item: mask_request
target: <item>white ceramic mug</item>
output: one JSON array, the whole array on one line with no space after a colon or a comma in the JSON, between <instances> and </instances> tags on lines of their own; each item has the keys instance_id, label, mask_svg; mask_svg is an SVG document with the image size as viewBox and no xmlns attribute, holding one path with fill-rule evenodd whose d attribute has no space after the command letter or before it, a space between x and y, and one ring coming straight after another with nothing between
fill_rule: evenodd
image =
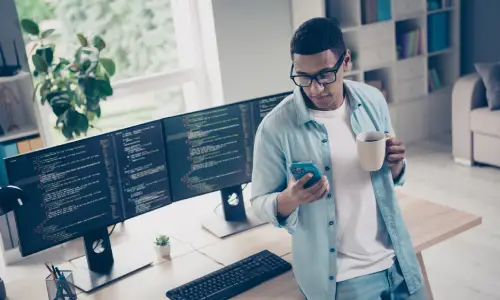
<instances>
[{"instance_id":1,"label":"white ceramic mug","mask_svg":"<svg viewBox=\"0 0 500 300\"><path fill-rule=\"evenodd\" d=\"M383 165L385 159L386 149L386 143L387 137L385 133L376 131L370 132L365 132L358 135L356 139L359 161L363 170L370 172L379 170Z\"/></svg>"}]
</instances>

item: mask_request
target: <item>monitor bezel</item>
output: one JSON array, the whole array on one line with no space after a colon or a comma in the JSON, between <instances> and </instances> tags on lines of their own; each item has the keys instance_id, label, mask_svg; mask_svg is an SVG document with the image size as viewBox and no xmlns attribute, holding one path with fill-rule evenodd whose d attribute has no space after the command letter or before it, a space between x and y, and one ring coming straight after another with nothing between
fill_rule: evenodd
<instances>
[{"instance_id":1,"label":"monitor bezel","mask_svg":"<svg viewBox=\"0 0 500 300\"><path fill-rule=\"evenodd\" d=\"M280 101L283 101L289 96L293 94L293 89L292 91L284 92L255 98L216 106L200 110L179 114L162 119L162 124L165 124L165 120L169 118L186 116L192 114L205 112L210 110L219 108L224 107L246 104L259 101L268 98L283 96L283 99ZM171 196L172 203L188 200L192 198L198 197L210 194L215 193L224 189L237 185L249 184L251 182L251 178L250 180L244 180L240 182L234 182L234 184L229 184L220 188L216 190L206 192L196 193L195 195L188 197L180 197L178 198L174 197L172 190L172 183L170 180L170 184L169 188L171 192L170 196ZM165 138L165 148L167 154L168 152L167 142ZM168 163L166 168L169 168ZM170 175L170 169L169 172Z\"/></svg>"}]
</instances>

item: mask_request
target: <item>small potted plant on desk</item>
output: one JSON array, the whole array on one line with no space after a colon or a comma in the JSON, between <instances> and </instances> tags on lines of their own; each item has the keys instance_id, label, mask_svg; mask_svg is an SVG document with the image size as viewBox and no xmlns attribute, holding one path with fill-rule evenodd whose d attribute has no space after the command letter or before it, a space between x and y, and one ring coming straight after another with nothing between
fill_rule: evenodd
<instances>
[{"instance_id":1,"label":"small potted plant on desk","mask_svg":"<svg viewBox=\"0 0 500 300\"><path fill-rule=\"evenodd\" d=\"M168 236L164 235L159 235L156 239L155 243L156 245L156 249L158 256L162 258L166 258L170 257L170 239Z\"/></svg>"}]
</instances>

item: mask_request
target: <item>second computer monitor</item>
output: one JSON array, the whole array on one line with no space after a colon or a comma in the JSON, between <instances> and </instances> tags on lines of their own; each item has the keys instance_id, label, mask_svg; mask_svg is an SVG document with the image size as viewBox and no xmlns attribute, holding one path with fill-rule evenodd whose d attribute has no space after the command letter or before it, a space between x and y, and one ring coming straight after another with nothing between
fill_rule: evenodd
<instances>
[{"instance_id":1,"label":"second computer monitor","mask_svg":"<svg viewBox=\"0 0 500 300\"><path fill-rule=\"evenodd\" d=\"M220 190L231 186L240 185L251 181L254 139L257 128L264 117L269 112L289 94L289 92L260 98L167 118L163 120L168 162L170 173L172 200L176 201Z\"/></svg>"}]
</instances>

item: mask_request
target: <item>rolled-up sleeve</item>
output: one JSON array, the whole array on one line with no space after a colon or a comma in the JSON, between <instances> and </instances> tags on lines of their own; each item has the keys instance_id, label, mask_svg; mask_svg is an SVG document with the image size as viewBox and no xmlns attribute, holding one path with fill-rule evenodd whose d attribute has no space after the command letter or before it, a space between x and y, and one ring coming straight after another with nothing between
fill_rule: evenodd
<instances>
[{"instance_id":1,"label":"rolled-up sleeve","mask_svg":"<svg viewBox=\"0 0 500 300\"><path fill-rule=\"evenodd\" d=\"M254 212L258 218L271 223L275 226L285 228L288 232L293 233L297 222L298 207L292 214L287 217L282 219L278 217L277 200L279 193L285 189L287 185L288 174L286 170L286 160L280 144L280 140L277 136L273 136L272 130L267 130L266 124L262 123L258 130L255 138L253 158L252 187L251 205Z\"/></svg>"}]
</instances>

